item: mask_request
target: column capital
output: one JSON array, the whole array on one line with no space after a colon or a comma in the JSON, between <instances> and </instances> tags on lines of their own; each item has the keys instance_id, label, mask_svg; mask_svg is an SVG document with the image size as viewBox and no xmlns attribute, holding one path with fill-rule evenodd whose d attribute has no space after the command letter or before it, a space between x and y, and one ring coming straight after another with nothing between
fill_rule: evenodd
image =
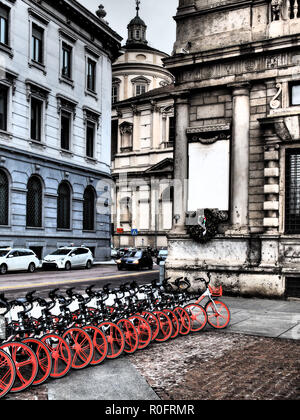
<instances>
[{"instance_id":1,"label":"column capital","mask_svg":"<svg viewBox=\"0 0 300 420\"><path fill-rule=\"evenodd\" d=\"M232 95L235 96L248 96L250 95L250 91L251 85L249 82L234 82L227 85L232 89Z\"/></svg>"},{"instance_id":2,"label":"column capital","mask_svg":"<svg viewBox=\"0 0 300 420\"><path fill-rule=\"evenodd\" d=\"M186 91L173 92L171 95L173 98L176 104L189 104L190 94L190 90L184 90Z\"/></svg>"}]
</instances>

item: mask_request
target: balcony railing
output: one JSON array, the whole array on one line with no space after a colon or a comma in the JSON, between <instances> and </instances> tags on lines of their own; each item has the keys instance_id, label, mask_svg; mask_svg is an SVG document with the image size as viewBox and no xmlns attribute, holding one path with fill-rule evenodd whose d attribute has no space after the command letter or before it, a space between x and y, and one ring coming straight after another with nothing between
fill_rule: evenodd
<instances>
[{"instance_id":1,"label":"balcony railing","mask_svg":"<svg viewBox=\"0 0 300 420\"><path fill-rule=\"evenodd\" d=\"M272 21L281 20L296 19L300 18L300 0L271 0L271 17Z\"/></svg>"}]
</instances>

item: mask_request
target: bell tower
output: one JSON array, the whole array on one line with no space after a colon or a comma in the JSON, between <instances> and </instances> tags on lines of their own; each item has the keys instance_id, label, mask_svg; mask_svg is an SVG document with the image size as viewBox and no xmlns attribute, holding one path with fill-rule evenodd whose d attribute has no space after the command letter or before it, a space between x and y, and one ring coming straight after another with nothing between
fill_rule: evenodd
<instances>
[{"instance_id":1,"label":"bell tower","mask_svg":"<svg viewBox=\"0 0 300 420\"><path fill-rule=\"evenodd\" d=\"M128 37L126 45L137 45L135 44L147 45L148 43L146 36L147 25L145 23L139 16L140 6L141 1L140 0L136 0L136 15L130 22L128 26Z\"/></svg>"}]
</instances>

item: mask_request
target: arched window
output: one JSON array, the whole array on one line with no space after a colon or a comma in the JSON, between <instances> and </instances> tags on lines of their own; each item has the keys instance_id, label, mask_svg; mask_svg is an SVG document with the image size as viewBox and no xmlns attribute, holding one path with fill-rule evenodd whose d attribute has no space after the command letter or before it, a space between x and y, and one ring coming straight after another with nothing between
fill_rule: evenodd
<instances>
[{"instance_id":1,"label":"arched window","mask_svg":"<svg viewBox=\"0 0 300 420\"><path fill-rule=\"evenodd\" d=\"M90 231L94 230L95 226L95 193L94 189L90 186L85 189L84 195L83 206L83 230Z\"/></svg>"},{"instance_id":2,"label":"arched window","mask_svg":"<svg viewBox=\"0 0 300 420\"><path fill-rule=\"evenodd\" d=\"M71 189L68 183L66 182L62 182L59 186L58 190L57 209L57 228L60 229L70 229L71 227Z\"/></svg>"},{"instance_id":3,"label":"arched window","mask_svg":"<svg viewBox=\"0 0 300 420\"><path fill-rule=\"evenodd\" d=\"M5 172L1 170L0 171L0 225L5 226L7 226L9 217L8 215L9 211L9 183L8 178Z\"/></svg>"},{"instance_id":4,"label":"arched window","mask_svg":"<svg viewBox=\"0 0 300 420\"><path fill-rule=\"evenodd\" d=\"M27 187L27 191L26 214L26 227L42 227L42 203L43 189L41 180L36 176L31 176L28 182Z\"/></svg>"}]
</instances>

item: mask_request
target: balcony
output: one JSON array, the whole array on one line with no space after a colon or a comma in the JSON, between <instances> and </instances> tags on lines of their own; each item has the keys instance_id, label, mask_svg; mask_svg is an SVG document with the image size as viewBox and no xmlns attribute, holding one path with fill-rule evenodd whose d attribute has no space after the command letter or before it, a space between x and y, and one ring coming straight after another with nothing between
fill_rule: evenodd
<instances>
[{"instance_id":1,"label":"balcony","mask_svg":"<svg viewBox=\"0 0 300 420\"><path fill-rule=\"evenodd\" d=\"M269 28L269 36L272 38L280 36L296 34L300 32L300 0L271 0L270 5L270 12L271 22Z\"/></svg>"}]
</instances>

